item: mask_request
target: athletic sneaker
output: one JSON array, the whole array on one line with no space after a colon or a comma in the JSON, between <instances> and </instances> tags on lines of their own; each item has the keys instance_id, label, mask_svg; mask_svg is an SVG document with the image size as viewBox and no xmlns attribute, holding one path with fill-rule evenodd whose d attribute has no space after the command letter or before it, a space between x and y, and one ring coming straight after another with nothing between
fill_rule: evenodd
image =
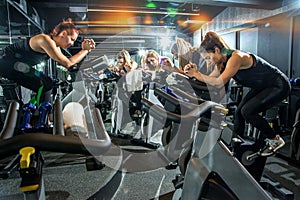
<instances>
[{"instance_id":1,"label":"athletic sneaker","mask_svg":"<svg viewBox=\"0 0 300 200\"><path fill-rule=\"evenodd\" d=\"M268 139L264 140L266 141L266 148L263 149L260 154L262 156L270 156L274 154L278 149L282 148L285 144L284 140L278 135L276 135L275 139Z\"/></svg>"}]
</instances>

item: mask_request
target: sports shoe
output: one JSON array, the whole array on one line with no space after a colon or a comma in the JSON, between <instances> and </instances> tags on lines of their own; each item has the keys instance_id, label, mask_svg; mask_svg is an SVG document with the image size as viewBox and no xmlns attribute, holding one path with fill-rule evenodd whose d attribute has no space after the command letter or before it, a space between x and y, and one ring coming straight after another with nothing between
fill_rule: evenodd
<instances>
[{"instance_id":1,"label":"sports shoe","mask_svg":"<svg viewBox=\"0 0 300 200\"><path fill-rule=\"evenodd\" d=\"M260 155L263 156L270 156L274 154L278 149L282 148L285 144L284 140L278 135L276 135L275 139L268 139L264 140L266 141L266 147L261 151Z\"/></svg>"}]
</instances>

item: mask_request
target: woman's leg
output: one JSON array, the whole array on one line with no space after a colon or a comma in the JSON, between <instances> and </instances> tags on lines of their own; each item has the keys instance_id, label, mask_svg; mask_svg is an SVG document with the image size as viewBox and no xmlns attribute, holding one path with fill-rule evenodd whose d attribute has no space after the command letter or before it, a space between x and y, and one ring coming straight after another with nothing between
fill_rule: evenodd
<instances>
[{"instance_id":1,"label":"woman's leg","mask_svg":"<svg viewBox=\"0 0 300 200\"><path fill-rule=\"evenodd\" d=\"M291 88L290 84L286 78L279 76L274 80L274 86L269 87L262 90L257 90L250 93L246 95L245 99L240 103L242 103L239 107L237 114L238 119L243 119L255 127L260 131L260 142L264 145L265 140L266 147L260 153L261 156L269 156L271 155L280 148L284 146L285 142L280 136L275 134L275 132L264 117L259 114L281 102L285 98L290 94ZM240 120L234 123L237 124L242 122Z\"/></svg>"},{"instance_id":2,"label":"woman's leg","mask_svg":"<svg viewBox=\"0 0 300 200\"><path fill-rule=\"evenodd\" d=\"M282 90L282 88L275 87L271 87L260 91L255 96L250 99L242 106L241 110L241 114L246 121L251 124L258 129L261 133L262 140L263 139L268 138L272 139L276 136L275 132L271 127L266 119L262 116L259 113L263 112L279 103L286 97L288 93L287 92Z\"/></svg>"},{"instance_id":3,"label":"woman's leg","mask_svg":"<svg viewBox=\"0 0 300 200\"><path fill-rule=\"evenodd\" d=\"M30 67L30 68L29 72L25 72L19 71L14 69L14 63L18 62L15 60L8 60L1 59L0 62L1 66L0 71L0 76L16 82L19 85L29 89L35 92L36 93L38 93L42 85L44 87L43 88L41 92L41 97L40 101L49 101L50 99L49 95L45 95L50 93L47 91L51 91L53 87L53 83L51 79L33 68Z\"/></svg>"},{"instance_id":4,"label":"woman's leg","mask_svg":"<svg viewBox=\"0 0 300 200\"><path fill-rule=\"evenodd\" d=\"M261 156L271 156L276 151L280 148L284 146L285 142L278 134L277 136L275 132L269 124L267 120L262 116L259 113L263 112L279 103L285 98L287 97L290 91L290 84L283 78L278 78L274 81L276 84L276 86L270 87L260 91L254 96L245 103L243 105L240 112L244 119L255 127L260 131L260 138L259 142L261 142L263 146L265 141L266 148L263 148L260 153Z\"/></svg>"},{"instance_id":5,"label":"woman's leg","mask_svg":"<svg viewBox=\"0 0 300 200\"><path fill-rule=\"evenodd\" d=\"M259 90L257 90L251 89L245 96L241 101L238 106L235 112L234 123L234 133L242 137L244 136L245 130L245 120L244 116L243 116L241 111L242 109L249 99L251 99L256 96L257 93L259 93Z\"/></svg>"},{"instance_id":6,"label":"woman's leg","mask_svg":"<svg viewBox=\"0 0 300 200\"><path fill-rule=\"evenodd\" d=\"M275 133L274 131L270 126L268 122L264 117L260 115L260 113L265 111L278 103L278 99L274 99L274 95L270 95L268 98L268 94L271 94L272 90L272 89L269 88L264 90L256 96L251 99L243 106L241 110L241 114L247 122L254 126L256 128L261 132L261 139L270 138L274 138L276 134Z\"/></svg>"}]
</instances>

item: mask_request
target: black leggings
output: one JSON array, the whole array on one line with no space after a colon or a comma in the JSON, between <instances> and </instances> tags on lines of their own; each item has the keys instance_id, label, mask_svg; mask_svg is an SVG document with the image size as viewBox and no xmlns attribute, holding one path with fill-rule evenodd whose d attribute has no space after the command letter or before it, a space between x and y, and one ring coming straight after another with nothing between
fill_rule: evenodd
<instances>
[{"instance_id":1,"label":"black leggings","mask_svg":"<svg viewBox=\"0 0 300 200\"><path fill-rule=\"evenodd\" d=\"M283 100L289 95L291 88L290 83L284 77L278 76L274 81L273 86L261 89L257 89L251 88L251 89L242 100L238 106L235 114L234 129L235 133L241 136L245 135L244 134L245 128L245 121L252 125L260 131L260 139L263 140L266 138L273 138L277 135L265 118L258 113L260 113L265 111L271 108L279 103Z\"/></svg>"},{"instance_id":2,"label":"black leggings","mask_svg":"<svg viewBox=\"0 0 300 200\"><path fill-rule=\"evenodd\" d=\"M48 77L43 74L41 74L36 70L34 68L30 68L30 71L26 73L18 71L14 69L14 64L16 60L6 58L0 59L0 76L16 82L17 84L33 91L37 94L39 89L43 85L43 89L41 97L40 102L46 101L50 101L50 95L53 87L53 83L51 78ZM26 103L28 102L23 102Z\"/></svg>"}]
</instances>

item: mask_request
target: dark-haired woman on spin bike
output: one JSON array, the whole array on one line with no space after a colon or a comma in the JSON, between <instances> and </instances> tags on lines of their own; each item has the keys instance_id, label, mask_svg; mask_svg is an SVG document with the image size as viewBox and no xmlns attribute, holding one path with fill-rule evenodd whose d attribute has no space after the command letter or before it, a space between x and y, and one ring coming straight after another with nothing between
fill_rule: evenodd
<instances>
[{"instance_id":1,"label":"dark-haired woman on spin bike","mask_svg":"<svg viewBox=\"0 0 300 200\"><path fill-rule=\"evenodd\" d=\"M49 78L38 72L32 67L51 58L56 61L61 65L68 69L81 61L91 50L95 48L95 42L91 39L85 39L82 43L82 49L76 54L68 58L61 52L61 48L67 48L73 45L77 38L79 33L79 31L73 23L71 19L67 19L58 24L53 30L51 34L39 34L8 46L1 51L0 52L0 76L16 82L20 85L32 90L37 93L41 86L44 85L43 94L51 89L52 86L52 82Z\"/></svg>"},{"instance_id":2,"label":"dark-haired woman on spin bike","mask_svg":"<svg viewBox=\"0 0 300 200\"><path fill-rule=\"evenodd\" d=\"M260 138L262 141L266 141L266 148L260 152L260 156L269 156L274 154L274 152L285 145L284 140L277 134L275 132L264 117L259 114L276 105L286 98L290 94L291 87L287 76L276 67L256 55L237 50L231 49L220 36L213 32L208 32L205 37L200 46L202 49L202 55L207 54L209 59L215 63L217 67L215 69L210 75L206 75L199 72L195 64L187 64L184 69L184 72L190 77L194 77L200 81L205 82L215 87L221 87L225 84L232 78L242 85L251 89L242 100L237 108L234 124L234 129L235 133L242 136L245 130L245 121L251 124L261 132Z\"/></svg>"},{"instance_id":3,"label":"dark-haired woman on spin bike","mask_svg":"<svg viewBox=\"0 0 300 200\"><path fill-rule=\"evenodd\" d=\"M77 53L69 58L64 55L61 50L72 46L78 37L79 31L73 23L71 19L67 19L58 24L52 31L50 34L38 34L27 38L19 42L9 45L0 51L0 76L16 82L18 84L35 92L36 96L26 105L30 109L35 109L35 107L40 106L40 102L48 102L49 104L51 91L53 86L52 79L44 74L36 70L34 66L46 61L50 58L57 62L61 65L68 69L80 62L91 50L95 48L95 42L91 39L85 39L81 45L82 49Z\"/></svg>"}]
</instances>

